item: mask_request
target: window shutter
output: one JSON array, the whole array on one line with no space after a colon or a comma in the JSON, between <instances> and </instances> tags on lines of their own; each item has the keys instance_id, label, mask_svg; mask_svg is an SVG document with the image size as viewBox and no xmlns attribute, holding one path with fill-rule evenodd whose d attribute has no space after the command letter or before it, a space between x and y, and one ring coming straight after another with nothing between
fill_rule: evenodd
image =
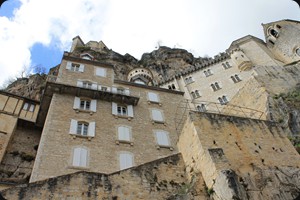
<instances>
[{"instance_id":1,"label":"window shutter","mask_svg":"<svg viewBox=\"0 0 300 200\"><path fill-rule=\"evenodd\" d=\"M130 93L129 89L125 89L125 95L130 95Z\"/></svg>"},{"instance_id":2,"label":"window shutter","mask_svg":"<svg viewBox=\"0 0 300 200\"><path fill-rule=\"evenodd\" d=\"M79 109L80 105L80 98L79 97L75 97L74 100L73 110L74 109Z\"/></svg>"},{"instance_id":3,"label":"window shutter","mask_svg":"<svg viewBox=\"0 0 300 200\"><path fill-rule=\"evenodd\" d=\"M124 138L126 141L130 141L130 129L128 127L124 127Z\"/></svg>"},{"instance_id":4,"label":"window shutter","mask_svg":"<svg viewBox=\"0 0 300 200\"><path fill-rule=\"evenodd\" d=\"M124 126L120 126L119 128L118 126L118 139L121 140L126 141L130 141L130 130L129 128Z\"/></svg>"},{"instance_id":5,"label":"window shutter","mask_svg":"<svg viewBox=\"0 0 300 200\"><path fill-rule=\"evenodd\" d=\"M157 131L159 132L156 132L157 143L160 145L167 146L171 145L169 144L169 140L167 135L168 134L162 131Z\"/></svg>"},{"instance_id":6,"label":"window shutter","mask_svg":"<svg viewBox=\"0 0 300 200\"><path fill-rule=\"evenodd\" d=\"M84 65L82 64L80 64L79 68L79 72L84 72Z\"/></svg>"},{"instance_id":7,"label":"window shutter","mask_svg":"<svg viewBox=\"0 0 300 200\"><path fill-rule=\"evenodd\" d=\"M96 75L99 76L105 77L106 75L106 70L103 68L97 67L96 70Z\"/></svg>"},{"instance_id":8,"label":"window shutter","mask_svg":"<svg viewBox=\"0 0 300 200\"><path fill-rule=\"evenodd\" d=\"M152 119L155 121L162 121L160 122L164 121L163 118L161 111L157 110L152 110Z\"/></svg>"},{"instance_id":9,"label":"window shutter","mask_svg":"<svg viewBox=\"0 0 300 200\"><path fill-rule=\"evenodd\" d=\"M80 166L82 167L86 167L87 165L87 150L83 148L80 148Z\"/></svg>"},{"instance_id":10,"label":"window shutter","mask_svg":"<svg viewBox=\"0 0 300 200\"><path fill-rule=\"evenodd\" d=\"M83 87L83 82L79 80L77 82L77 87Z\"/></svg>"},{"instance_id":11,"label":"window shutter","mask_svg":"<svg viewBox=\"0 0 300 200\"><path fill-rule=\"evenodd\" d=\"M110 87L107 87L107 92L110 92Z\"/></svg>"},{"instance_id":12,"label":"window shutter","mask_svg":"<svg viewBox=\"0 0 300 200\"><path fill-rule=\"evenodd\" d=\"M72 64L71 62L67 62L66 69L71 70Z\"/></svg>"},{"instance_id":13,"label":"window shutter","mask_svg":"<svg viewBox=\"0 0 300 200\"><path fill-rule=\"evenodd\" d=\"M24 103L23 108L25 110L27 110L29 105L28 103Z\"/></svg>"},{"instance_id":14,"label":"window shutter","mask_svg":"<svg viewBox=\"0 0 300 200\"><path fill-rule=\"evenodd\" d=\"M133 106L132 105L128 105L127 108L128 112L128 116L131 117L133 117Z\"/></svg>"},{"instance_id":15,"label":"window shutter","mask_svg":"<svg viewBox=\"0 0 300 200\"><path fill-rule=\"evenodd\" d=\"M148 96L149 101L155 102L159 102L159 99L157 94L155 93L150 92L149 91Z\"/></svg>"},{"instance_id":16,"label":"window shutter","mask_svg":"<svg viewBox=\"0 0 300 200\"><path fill-rule=\"evenodd\" d=\"M73 119L71 119L70 129L70 133L72 134L76 134L77 128L77 121Z\"/></svg>"},{"instance_id":17,"label":"window shutter","mask_svg":"<svg viewBox=\"0 0 300 200\"><path fill-rule=\"evenodd\" d=\"M97 84L96 83L92 83L91 89L96 90L97 90Z\"/></svg>"},{"instance_id":18,"label":"window shutter","mask_svg":"<svg viewBox=\"0 0 300 200\"><path fill-rule=\"evenodd\" d=\"M98 85L98 91L101 91L102 86L100 85Z\"/></svg>"},{"instance_id":19,"label":"window shutter","mask_svg":"<svg viewBox=\"0 0 300 200\"><path fill-rule=\"evenodd\" d=\"M112 91L113 93L117 93L117 88L113 87L112 86Z\"/></svg>"},{"instance_id":20,"label":"window shutter","mask_svg":"<svg viewBox=\"0 0 300 200\"><path fill-rule=\"evenodd\" d=\"M95 136L95 122L90 122L88 128L88 136L93 137Z\"/></svg>"},{"instance_id":21,"label":"window shutter","mask_svg":"<svg viewBox=\"0 0 300 200\"><path fill-rule=\"evenodd\" d=\"M81 155L80 157L81 152L81 148L75 148L73 152L73 160L72 165L75 166L80 166L80 159Z\"/></svg>"},{"instance_id":22,"label":"window shutter","mask_svg":"<svg viewBox=\"0 0 300 200\"><path fill-rule=\"evenodd\" d=\"M31 112L33 112L34 111L35 105L31 104L29 110Z\"/></svg>"},{"instance_id":23,"label":"window shutter","mask_svg":"<svg viewBox=\"0 0 300 200\"><path fill-rule=\"evenodd\" d=\"M97 102L97 100L91 100L91 106L90 110L94 112L96 112Z\"/></svg>"},{"instance_id":24,"label":"window shutter","mask_svg":"<svg viewBox=\"0 0 300 200\"><path fill-rule=\"evenodd\" d=\"M113 102L112 103L112 114L117 115L117 104Z\"/></svg>"},{"instance_id":25,"label":"window shutter","mask_svg":"<svg viewBox=\"0 0 300 200\"><path fill-rule=\"evenodd\" d=\"M120 168L121 170L124 169L131 167L132 167L133 163L133 159L131 154L127 153L121 153L120 156Z\"/></svg>"}]
</instances>

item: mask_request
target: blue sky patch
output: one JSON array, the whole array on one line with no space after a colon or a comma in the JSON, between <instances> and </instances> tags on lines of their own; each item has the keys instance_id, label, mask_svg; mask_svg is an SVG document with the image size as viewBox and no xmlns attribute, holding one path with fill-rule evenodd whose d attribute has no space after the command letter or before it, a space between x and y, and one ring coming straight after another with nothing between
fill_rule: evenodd
<instances>
[{"instance_id":1,"label":"blue sky patch","mask_svg":"<svg viewBox=\"0 0 300 200\"><path fill-rule=\"evenodd\" d=\"M4 17L3 16L10 18L13 17L13 11L21 6L21 2L17 0L7 0L9 1L5 1L2 5L0 9L0 17Z\"/></svg>"}]
</instances>

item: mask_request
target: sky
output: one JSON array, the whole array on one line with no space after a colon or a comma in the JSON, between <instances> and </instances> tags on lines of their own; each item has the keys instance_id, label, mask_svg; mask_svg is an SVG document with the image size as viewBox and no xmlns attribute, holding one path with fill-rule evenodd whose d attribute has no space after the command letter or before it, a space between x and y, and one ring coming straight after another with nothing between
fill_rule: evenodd
<instances>
[{"instance_id":1,"label":"sky","mask_svg":"<svg viewBox=\"0 0 300 200\"><path fill-rule=\"evenodd\" d=\"M122 54L128 53L140 60L143 53L155 50L159 45L186 49L196 57L208 56L212 57L220 52L224 52L233 41L249 34L264 39L263 30L261 24L284 19L290 19L300 21L300 8L293 0L205 0L85 0L8 0L0 7L0 86L5 84L9 79L20 77L25 69L33 74L35 66L39 66L47 70L60 63L64 51L69 51L73 38L79 35L86 44L89 40L98 41L102 40L108 48Z\"/></svg>"}]
</instances>

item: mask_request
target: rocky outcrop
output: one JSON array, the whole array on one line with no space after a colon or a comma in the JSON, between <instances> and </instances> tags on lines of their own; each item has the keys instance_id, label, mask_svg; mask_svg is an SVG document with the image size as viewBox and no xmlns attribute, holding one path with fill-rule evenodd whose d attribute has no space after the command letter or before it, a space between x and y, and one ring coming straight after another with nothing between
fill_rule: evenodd
<instances>
[{"instance_id":1,"label":"rocky outcrop","mask_svg":"<svg viewBox=\"0 0 300 200\"><path fill-rule=\"evenodd\" d=\"M47 75L43 74L42 75L38 74L33 74L35 75L30 75L29 77L19 78L15 81L6 87L5 91L8 92L21 96L39 101L41 98L43 89L44 89L47 77Z\"/></svg>"}]
</instances>

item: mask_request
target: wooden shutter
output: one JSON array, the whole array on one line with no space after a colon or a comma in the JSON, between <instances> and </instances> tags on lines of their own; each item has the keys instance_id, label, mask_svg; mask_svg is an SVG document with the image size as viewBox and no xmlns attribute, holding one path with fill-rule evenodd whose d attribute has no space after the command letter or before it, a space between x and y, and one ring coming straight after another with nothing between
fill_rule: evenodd
<instances>
[{"instance_id":1,"label":"wooden shutter","mask_svg":"<svg viewBox=\"0 0 300 200\"><path fill-rule=\"evenodd\" d=\"M70 133L72 134L76 134L77 130L77 121L73 119L71 119L70 129Z\"/></svg>"},{"instance_id":2,"label":"wooden shutter","mask_svg":"<svg viewBox=\"0 0 300 200\"><path fill-rule=\"evenodd\" d=\"M91 100L91 105L90 110L94 112L96 112L97 102L97 100Z\"/></svg>"},{"instance_id":3,"label":"wooden shutter","mask_svg":"<svg viewBox=\"0 0 300 200\"><path fill-rule=\"evenodd\" d=\"M157 94L155 93L150 92L149 91L148 96L149 101L155 102L159 102L159 99Z\"/></svg>"},{"instance_id":4,"label":"wooden shutter","mask_svg":"<svg viewBox=\"0 0 300 200\"><path fill-rule=\"evenodd\" d=\"M84 72L84 65L82 64L80 64L79 68L79 72Z\"/></svg>"},{"instance_id":5,"label":"wooden shutter","mask_svg":"<svg viewBox=\"0 0 300 200\"><path fill-rule=\"evenodd\" d=\"M128 168L133 166L133 158L131 154L127 153L121 153L120 156L120 168L121 170L124 169Z\"/></svg>"},{"instance_id":6,"label":"wooden shutter","mask_svg":"<svg viewBox=\"0 0 300 200\"><path fill-rule=\"evenodd\" d=\"M74 100L73 109L79 109L80 105L80 98L79 97L75 97Z\"/></svg>"},{"instance_id":7,"label":"wooden shutter","mask_svg":"<svg viewBox=\"0 0 300 200\"><path fill-rule=\"evenodd\" d=\"M86 167L87 165L87 153L88 153L87 149L81 148L80 149L80 166L82 167Z\"/></svg>"},{"instance_id":8,"label":"wooden shutter","mask_svg":"<svg viewBox=\"0 0 300 200\"><path fill-rule=\"evenodd\" d=\"M96 90L97 90L97 83L92 83L91 89Z\"/></svg>"},{"instance_id":9,"label":"wooden shutter","mask_svg":"<svg viewBox=\"0 0 300 200\"><path fill-rule=\"evenodd\" d=\"M71 62L67 62L66 67L66 69L71 70L72 64Z\"/></svg>"},{"instance_id":10,"label":"wooden shutter","mask_svg":"<svg viewBox=\"0 0 300 200\"><path fill-rule=\"evenodd\" d=\"M104 68L98 67L96 69L96 75L99 76L105 77L106 75L106 70Z\"/></svg>"},{"instance_id":11,"label":"wooden shutter","mask_svg":"<svg viewBox=\"0 0 300 200\"><path fill-rule=\"evenodd\" d=\"M117 115L117 104L113 102L112 103L112 114Z\"/></svg>"},{"instance_id":12,"label":"wooden shutter","mask_svg":"<svg viewBox=\"0 0 300 200\"><path fill-rule=\"evenodd\" d=\"M112 87L112 91L113 93L117 93L117 88L116 87Z\"/></svg>"},{"instance_id":13,"label":"wooden shutter","mask_svg":"<svg viewBox=\"0 0 300 200\"><path fill-rule=\"evenodd\" d=\"M132 105L128 105L127 107L128 115L129 117L133 117L134 116L133 113L133 106Z\"/></svg>"},{"instance_id":14,"label":"wooden shutter","mask_svg":"<svg viewBox=\"0 0 300 200\"><path fill-rule=\"evenodd\" d=\"M81 148L75 148L73 152L73 160L72 165L75 166L80 166L80 159L81 155L80 157L81 152Z\"/></svg>"},{"instance_id":15,"label":"wooden shutter","mask_svg":"<svg viewBox=\"0 0 300 200\"><path fill-rule=\"evenodd\" d=\"M159 121L163 122L164 121L162 113L160 110L152 110L152 119L155 121Z\"/></svg>"},{"instance_id":16,"label":"wooden shutter","mask_svg":"<svg viewBox=\"0 0 300 200\"><path fill-rule=\"evenodd\" d=\"M124 126L120 126L119 128L118 126L118 140L129 141L130 141L130 130L129 128Z\"/></svg>"},{"instance_id":17,"label":"wooden shutter","mask_svg":"<svg viewBox=\"0 0 300 200\"><path fill-rule=\"evenodd\" d=\"M167 146L169 146L170 145L168 136L166 132L161 131L157 131L156 134L157 143L160 145Z\"/></svg>"},{"instance_id":18,"label":"wooden shutter","mask_svg":"<svg viewBox=\"0 0 300 200\"><path fill-rule=\"evenodd\" d=\"M88 126L88 136L93 137L95 136L95 122L90 122Z\"/></svg>"},{"instance_id":19,"label":"wooden shutter","mask_svg":"<svg viewBox=\"0 0 300 200\"><path fill-rule=\"evenodd\" d=\"M79 80L77 82L77 87L83 87L83 82Z\"/></svg>"}]
</instances>

